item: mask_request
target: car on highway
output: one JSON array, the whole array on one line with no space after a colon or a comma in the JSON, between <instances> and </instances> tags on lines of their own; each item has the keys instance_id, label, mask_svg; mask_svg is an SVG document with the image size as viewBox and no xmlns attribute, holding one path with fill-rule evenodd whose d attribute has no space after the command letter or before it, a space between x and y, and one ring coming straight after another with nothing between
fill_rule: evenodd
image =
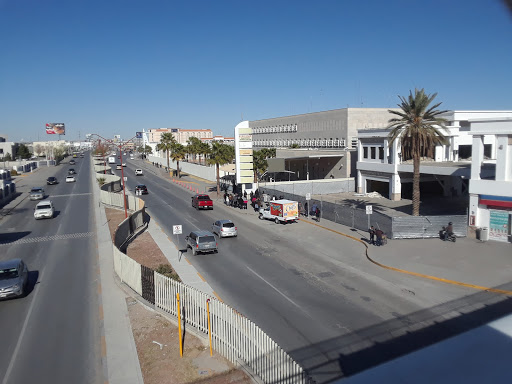
<instances>
[{"instance_id":1,"label":"car on highway","mask_svg":"<svg viewBox=\"0 0 512 384\"><path fill-rule=\"evenodd\" d=\"M142 176L143 174L143 173L142 169L136 169L135 171L135 175L138 176Z\"/></svg>"},{"instance_id":2,"label":"car on highway","mask_svg":"<svg viewBox=\"0 0 512 384\"><path fill-rule=\"evenodd\" d=\"M31 189L30 194L30 200L40 200L44 199L45 195L45 192L43 188L41 187L35 187Z\"/></svg>"},{"instance_id":3,"label":"car on highway","mask_svg":"<svg viewBox=\"0 0 512 384\"><path fill-rule=\"evenodd\" d=\"M67 183L76 182L76 178L74 176L70 175L66 177L65 182Z\"/></svg>"},{"instance_id":4,"label":"car on highway","mask_svg":"<svg viewBox=\"0 0 512 384\"><path fill-rule=\"evenodd\" d=\"M53 218L54 216L54 211L55 211L53 203L51 200L44 200L40 202L39 202L34 209L34 217L36 220L44 218Z\"/></svg>"},{"instance_id":5,"label":"car on highway","mask_svg":"<svg viewBox=\"0 0 512 384\"><path fill-rule=\"evenodd\" d=\"M207 194L197 194L191 197L192 201L192 207L193 207L199 210L200 209L213 209L213 202Z\"/></svg>"},{"instance_id":6,"label":"car on highway","mask_svg":"<svg viewBox=\"0 0 512 384\"><path fill-rule=\"evenodd\" d=\"M69 164L71 165L75 165L76 164L75 160L70 160Z\"/></svg>"},{"instance_id":7,"label":"car on highway","mask_svg":"<svg viewBox=\"0 0 512 384\"><path fill-rule=\"evenodd\" d=\"M122 165L121 164L117 164L116 166L116 170L121 170L122 169Z\"/></svg>"},{"instance_id":8,"label":"car on highway","mask_svg":"<svg viewBox=\"0 0 512 384\"><path fill-rule=\"evenodd\" d=\"M47 178L47 185L54 185L58 184L58 181L56 177L55 177L52 176Z\"/></svg>"},{"instance_id":9,"label":"car on highway","mask_svg":"<svg viewBox=\"0 0 512 384\"><path fill-rule=\"evenodd\" d=\"M71 175L76 174L76 170L75 172L74 168L70 168L68 171L68 174Z\"/></svg>"},{"instance_id":10,"label":"car on highway","mask_svg":"<svg viewBox=\"0 0 512 384\"><path fill-rule=\"evenodd\" d=\"M194 256L200 253L218 253L218 244L213 233L205 230L192 231L185 239L187 245L187 249L190 247Z\"/></svg>"},{"instance_id":11,"label":"car on highway","mask_svg":"<svg viewBox=\"0 0 512 384\"><path fill-rule=\"evenodd\" d=\"M135 186L135 193L138 194L148 194L148 190L146 186L147 185L140 184Z\"/></svg>"},{"instance_id":12,"label":"car on highway","mask_svg":"<svg viewBox=\"0 0 512 384\"><path fill-rule=\"evenodd\" d=\"M212 225L211 232L218 235L220 237L218 238L227 237L237 237L238 233L237 232L237 228L234 223L230 220L226 219L222 220L219 220L215 221Z\"/></svg>"},{"instance_id":13,"label":"car on highway","mask_svg":"<svg viewBox=\"0 0 512 384\"><path fill-rule=\"evenodd\" d=\"M122 167L126 167L126 163L122 163Z\"/></svg>"},{"instance_id":14,"label":"car on highway","mask_svg":"<svg viewBox=\"0 0 512 384\"><path fill-rule=\"evenodd\" d=\"M28 281L28 268L22 259L17 258L0 262L0 299L3 299L13 297L24 297L27 291Z\"/></svg>"}]
</instances>

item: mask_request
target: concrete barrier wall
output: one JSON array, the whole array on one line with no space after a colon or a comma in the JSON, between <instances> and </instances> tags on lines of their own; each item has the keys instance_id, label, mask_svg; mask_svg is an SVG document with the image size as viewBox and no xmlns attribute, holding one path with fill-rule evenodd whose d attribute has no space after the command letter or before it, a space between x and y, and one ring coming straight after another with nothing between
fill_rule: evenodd
<instances>
[{"instance_id":1,"label":"concrete barrier wall","mask_svg":"<svg viewBox=\"0 0 512 384\"><path fill-rule=\"evenodd\" d=\"M281 195L281 192L305 197L307 193L314 195L321 195L346 192L353 192L355 189L355 178L348 178L344 179L298 181L290 182L259 182L259 188L265 190L270 191L277 196Z\"/></svg>"},{"instance_id":2,"label":"concrete barrier wall","mask_svg":"<svg viewBox=\"0 0 512 384\"><path fill-rule=\"evenodd\" d=\"M142 295L142 286L141 269L141 265L135 261L119 250L113 244L114 268L120 279L140 295Z\"/></svg>"}]
</instances>

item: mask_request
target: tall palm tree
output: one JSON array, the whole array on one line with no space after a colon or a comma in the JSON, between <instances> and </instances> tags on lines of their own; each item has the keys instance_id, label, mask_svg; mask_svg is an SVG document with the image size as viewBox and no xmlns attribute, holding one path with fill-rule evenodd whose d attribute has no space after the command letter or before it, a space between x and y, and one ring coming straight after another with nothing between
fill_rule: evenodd
<instances>
[{"instance_id":1,"label":"tall palm tree","mask_svg":"<svg viewBox=\"0 0 512 384\"><path fill-rule=\"evenodd\" d=\"M253 151L253 160L254 182L256 183L258 179L258 175L264 174L268 167L267 159L270 158L276 157L276 148L262 148L261 150Z\"/></svg>"},{"instance_id":2,"label":"tall palm tree","mask_svg":"<svg viewBox=\"0 0 512 384\"><path fill-rule=\"evenodd\" d=\"M188 153L194 155L194 161L196 160L197 154L198 154L200 150L201 141L199 138L192 136L194 137L190 137L187 141L187 145Z\"/></svg>"},{"instance_id":3,"label":"tall palm tree","mask_svg":"<svg viewBox=\"0 0 512 384\"><path fill-rule=\"evenodd\" d=\"M180 177L180 171L179 162L183 160L184 159L186 155L186 150L185 148L182 144L176 143L172 146L170 157L172 160L176 162L177 174L178 180Z\"/></svg>"},{"instance_id":4,"label":"tall palm tree","mask_svg":"<svg viewBox=\"0 0 512 384\"><path fill-rule=\"evenodd\" d=\"M167 163L167 167L168 171L170 169L169 158L170 151L172 150L173 146L177 144L176 140L172 134L173 133L167 132L161 135L160 143L156 145L156 149L159 151L163 151L166 153Z\"/></svg>"},{"instance_id":5,"label":"tall palm tree","mask_svg":"<svg viewBox=\"0 0 512 384\"><path fill-rule=\"evenodd\" d=\"M206 163L206 159L209 154L210 154L211 148L209 144L205 142L200 142L198 153L201 155L202 155Z\"/></svg>"},{"instance_id":6,"label":"tall palm tree","mask_svg":"<svg viewBox=\"0 0 512 384\"><path fill-rule=\"evenodd\" d=\"M220 166L227 164L232 162L235 156L235 152L233 146L217 142L212 142L211 148L207 162L208 164L216 166L217 194L218 196L220 192Z\"/></svg>"},{"instance_id":7,"label":"tall palm tree","mask_svg":"<svg viewBox=\"0 0 512 384\"><path fill-rule=\"evenodd\" d=\"M388 136L390 144L399 139L402 149L402 158L406 159L413 159L413 194L412 198L413 208L413 216L419 216L420 198L420 165L421 157L431 154L436 145L441 144L445 144L447 141L444 135L437 129L444 126L446 120L438 116L448 111L444 110L437 110L441 103L430 106L431 102L435 99L437 93L430 95L426 94L424 89L419 90L415 89L414 96L411 90L407 99L399 95L401 102L398 106L402 111L393 110L389 110L390 113L399 116L389 120L388 127L391 131Z\"/></svg>"}]
</instances>

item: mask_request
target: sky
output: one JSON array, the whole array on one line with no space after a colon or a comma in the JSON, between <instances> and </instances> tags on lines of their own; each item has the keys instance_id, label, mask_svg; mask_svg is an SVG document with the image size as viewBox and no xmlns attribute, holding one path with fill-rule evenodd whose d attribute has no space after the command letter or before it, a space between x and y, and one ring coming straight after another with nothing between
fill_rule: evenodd
<instances>
[{"instance_id":1,"label":"sky","mask_svg":"<svg viewBox=\"0 0 512 384\"><path fill-rule=\"evenodd\" d=\"M256 120L343 108L395 108L400 96L423 87L427 93L436 93L442 109L473 110L512 110L512 13L501 0L292 0L255 1L241 0L186 0L178 1L134 0L0 0L0 135L7 135L9 141L56 140L55 135L45 135L45 123L66 123L66 140L82 140L88 132L111 138L118 133L124 140L133 137L138 130L154 128L211 129L215 135L233 136L234 128L241 120Z\"/></svg>"}]
</instances>

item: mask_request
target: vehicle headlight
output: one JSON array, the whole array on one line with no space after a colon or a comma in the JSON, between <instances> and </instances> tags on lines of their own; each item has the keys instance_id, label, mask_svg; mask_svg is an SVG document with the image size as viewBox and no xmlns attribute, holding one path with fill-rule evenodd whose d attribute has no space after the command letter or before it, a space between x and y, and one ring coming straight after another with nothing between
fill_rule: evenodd
<instances>
[{"instance_id":1,"label":"vehicle headlight","mask_svg":"<svg viewBox=\"0 0 512 384\"><path fill-rule=\"evenodd\" d=\"M16 284L11 287L13 290L19 290L20 287L19 284Z\"/></svg>"}]
</instances>

